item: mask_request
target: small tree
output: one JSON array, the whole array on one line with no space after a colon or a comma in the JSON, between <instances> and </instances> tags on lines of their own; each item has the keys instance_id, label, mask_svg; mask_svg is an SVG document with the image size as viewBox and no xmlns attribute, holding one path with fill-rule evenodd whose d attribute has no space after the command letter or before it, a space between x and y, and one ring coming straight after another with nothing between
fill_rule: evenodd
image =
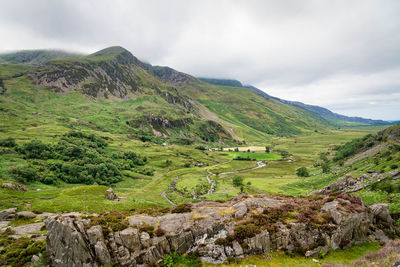
<instances>
[{"instance_id":1,"label":"small tree","mask_svg":"<svg viewBox=\"0 0 400 267\"><path fill-rule=\"evenodd\" d=\"M234 176L236 177L233 177L232 181L234 186L239 187L237 186L241 186L243 182L243 178L239 176Z\"/></svg>"},{"instance_id":2,"label":"small tree","mask_svg":"<svg viewBox=\"0 0 400 267\"><path fill-rule=\"evenodd\" d=\"M270 147L268 146L265 147L265 152L268 153L270 153Z\"/></svg>"},{"instance_id":3,"label":"small tree","mask_svg":"<svg viewBox=\"0 0 400 267\"><path fill-rule=\"evenodd\" d=\"M302 177L308 177L310 176L308 171L306 167L303 166L303 167L298 168L296 172L297 176Z\"/></svg>"},{"instance_id":4,"label":"small tree","mask_svg":"<svg viewBox=\"0 0 400 267\"><path fill-rule=\"evenodd\" d=\"M235 152L239 152L239 148L235 148L234 152L235 150Z\"/></svg>"},{"instance_id":5,"label":"small tree","mask_svg":"<svg viewBox=\"0 0 400 267\"><path fill-rule=\"evenodd\" d=\"M281 151L281 156L285 159L290 155L289 152L285 151Z\"/></svg>"},{"instance_id":6,"label":"small tree","mask_svg":"<svg viewBox=\"0 0 400 267\"><path fill-rule=\"evenodd\" d=\"M323 174L324 173L329 173L331 169L329 163L330 162L324 162L321 166Z\"/></svg>"}]
</instances>

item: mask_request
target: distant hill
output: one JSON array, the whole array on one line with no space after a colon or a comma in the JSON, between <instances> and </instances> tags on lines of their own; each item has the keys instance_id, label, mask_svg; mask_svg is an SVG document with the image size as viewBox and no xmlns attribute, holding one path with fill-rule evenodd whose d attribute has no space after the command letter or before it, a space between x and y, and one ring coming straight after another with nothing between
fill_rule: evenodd
<instances>
[{"instance_id":1,"label":"distant hill","mask_svg":"<svg viewBox=\"0 0 400 267\"><path fill-rule=\"evenodd\" d=\"M0 54L0 63L6 63L4 62L10 63L17 64L36 65L34 66L42 65L52 60L60 59L75 58L83 56L79 54L55 50L26 50L10 53L4 54Z\"/></svg>"},{"instance_id":2,"label":"distant hill","mask_svg":"<svg viewBox=\"0 0 400 267\"><path fill-rule=\"evenodd\" d=\"M225 79L207 78L199 77L198 79L211 84L218 85L228 86L237 87L243 87L242 83L240 81L231 79Z\"/></svg>"},{"instance_id":3,"label":"distant hill","mask_svg":"<svg viewBox=\"0 0 400 267\"><path fill-rule=\"evenodd\" d=\"M253 86L244 86L253 90L267 98L272 98L277 100L283 103L299 107L303 109L307 110L323 117L327 119L330 119L330 123L341 125L340 121L360 123L375 125L386 125L391 124L391 122L380 120L367 119L359 117L351 117L335 113L325 108L318 106L305 104L301 102L295 101L290 101L271 96L259 89Z\"/></svg>"}]
</instances>

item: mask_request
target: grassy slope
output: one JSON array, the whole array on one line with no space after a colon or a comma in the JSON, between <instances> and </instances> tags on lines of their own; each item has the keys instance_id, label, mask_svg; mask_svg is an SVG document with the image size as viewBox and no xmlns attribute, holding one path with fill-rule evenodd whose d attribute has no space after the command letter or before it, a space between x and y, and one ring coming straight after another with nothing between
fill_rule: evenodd
<instances>
[{"instance_id":1,"label":"grassy slope","mask_svg":"<svg viewBox=\"0 0 400 267\"><path fill-rule=\"evenodd\" d=\"M269 134L281 136L295 135L301 133L327 129L328 125L320 118L310 113L299 108L284 104L272 99L267 100L250 89L241 87L217 86L206 83L198 83L184 88L185 92L219 117L229 123L233 124L232 127L238 135L250 142L261 142L269 139Z\"/></svg>"}]
</instances>

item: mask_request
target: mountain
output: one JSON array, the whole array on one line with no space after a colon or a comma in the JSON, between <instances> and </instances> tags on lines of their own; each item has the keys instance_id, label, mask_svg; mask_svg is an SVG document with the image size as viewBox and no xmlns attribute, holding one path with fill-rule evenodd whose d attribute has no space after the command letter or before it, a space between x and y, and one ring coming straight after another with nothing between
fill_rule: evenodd
<instances>
[{"instance_id":1,"label":"mountain","mask_svg":"<svg viewBox=\"0 0 400 267\"><path fill-rule=\"evenodd\" d=\"M199 77L198 79L203 81L209 83L216 85L230 86L233 87L243 87L242 83L240 81L231 79L225 79L207 78Z\"/></svg>"},{"instance_id":2,"label":"mountain","mask_svg":"<svg viewBox=\"0 0 400 267\"><path fill-rule=\"evenodd\" d=\"M262 95L267 98L272 98L277 100L283 103L299 107L321 116L326 119L332 124L341 126L345 122L350 122L367 124L378 125L386 125L391 123L386 121L381 120L377 120L367 119L359 117L351 117L335 113L325 108L318 106L305 104L301 102L295 101L290 101L271 96L259 89L253 86L244 86L251 89Z\"/></svg>"},{"instance_id":3,"label":"mountain","mask_svg":"<svg viewBox=\"0 0 400 267\"><path fill-rule=\"evenodd\" d=\"M0 63L26 64L29 65L42 65L52 60L60 59L73 58L77 58L83 55L78 54L55 50L23 50L25 51L20 51L12 53L0 54Z\"/></svg>"},{"instance_id":4,"label":"mountain","mask_svg":"<svg viewBox=\"0 0 400 267\"><path fill-rule=\"evenodd\" d=\"M25 120L43 127L47 125L71 128L89 128L106 132L129 134L134 138L161 143L165 141L186 144L194 142L232 142L236 143L247 142L264 142L273 136L288 136L311 132L328 130L333 124L318 113L297 105L287 103L242 86L240 82L231 80L199 79L168 67L156 66L143 62L122 47L114 46L83 57L63 52L57 54L41 51L20 52L26 55L22 60L16 59L19 52L1 56L9 60L0 65L0 107L3 123L23 126ZM46 120L31 115L40 113ZM50 54L55 58L43 57Z\"/></svg>"}]
</instances>

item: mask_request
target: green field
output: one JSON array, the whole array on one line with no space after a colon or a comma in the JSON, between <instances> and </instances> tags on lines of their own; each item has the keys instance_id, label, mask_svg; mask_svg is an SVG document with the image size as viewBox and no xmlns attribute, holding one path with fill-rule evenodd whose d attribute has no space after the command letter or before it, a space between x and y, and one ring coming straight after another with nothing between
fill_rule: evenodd
<instances>
[{"instance_id":1,"label":"green field","mask_svg":"<svg viewBox=\"0 0 400 267\"><path fill-rule=\"evenodd\" d=\"M253 152L255 153L247 152L224 152L219 154L225 158L230 159L235 159L239 157L245 158L249 158L252 160L258 160L256 161L263 160L277 160L281 158L281 156L277 154L272 154L260 152Z\"/></svg>"}]
</instances>

